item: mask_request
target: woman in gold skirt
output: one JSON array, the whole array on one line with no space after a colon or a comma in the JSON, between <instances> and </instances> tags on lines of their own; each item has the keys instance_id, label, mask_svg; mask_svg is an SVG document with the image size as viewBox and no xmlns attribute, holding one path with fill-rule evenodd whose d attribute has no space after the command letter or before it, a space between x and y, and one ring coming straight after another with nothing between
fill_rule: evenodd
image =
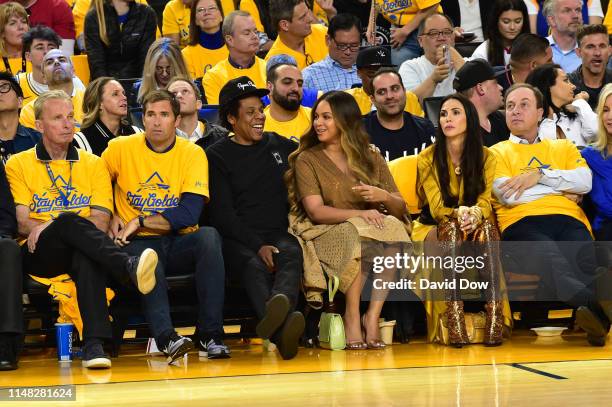
<instances>
[{"instance_id":1,"label":"woman in gold skirt","mask_svg":"<svg viewBox=\"0 0 612 407\"><path fill-rule=\"evenodd\" d=\"M436 253L425 253L454 257L458 255L464 241L471 241L481 255L486 253L484 267L478 267L480 280L488 282L485 292L487 311L483 344L490 346L501 345L504 320L500 280L502 276L499 260L498 249L499 233L494 222L491 204L491 195L495 166L495 158L483 144L478 115L474 106L464 95L456 94L447 97L442 101L436 142L419 154L417 161L418 175L418 190L422 211L420 216L413 224L413 241L425 241L425 248ZM430 340L440 340L439 314L444 315L448 330L448 343L459 348L469 343L466 327L463 304L457 288L445 290L444 301L427 302ZM442 277L445 282L457 281L458 271L456 267L442 267Z\"/></svg>"}]
</instances>

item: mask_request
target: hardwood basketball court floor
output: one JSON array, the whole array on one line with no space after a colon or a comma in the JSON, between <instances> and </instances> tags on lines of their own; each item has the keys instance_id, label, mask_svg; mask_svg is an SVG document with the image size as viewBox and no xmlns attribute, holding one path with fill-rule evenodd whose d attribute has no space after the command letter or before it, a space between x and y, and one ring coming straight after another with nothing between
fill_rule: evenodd
<instances>
[{"instance_id":1,"label":"hardwood basketball court floor","mask_svg":"<svg viewBox=\"0 0 612 407\"><path fill-rule=\"evenodd\" d=\"M119 358L113 359L113 369L96 371L82 368L80 361L60 364L56 359L55 350L28 350L21 360L19 371L0 373L0 387L76 385L76 401L52 402L0 401L0 405L32 405L165 406L232 406L236 405L261 406L447 406L571 406L612 406L612 344L597 348L589 346L582 333L571 333L555 338L538 338L528 331L517 331L503 346L495 348L473 345L460 349L425 343L423 337L408 344L397 344L380 351L334 351L300 348L298 356L290 361L283 361L276 352L264 351L262 345L242 343L236 340L228 341L232 349L232 358L223 360L200 359L196 351L175 365L166 365L164 357L144 355L144 345L124 345Z\"/></svg>"}]
</instances>

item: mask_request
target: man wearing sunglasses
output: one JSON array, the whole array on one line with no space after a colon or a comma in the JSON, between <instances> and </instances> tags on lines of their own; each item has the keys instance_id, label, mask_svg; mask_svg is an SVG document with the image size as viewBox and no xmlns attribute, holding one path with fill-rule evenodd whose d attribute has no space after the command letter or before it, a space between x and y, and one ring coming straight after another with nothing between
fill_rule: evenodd
<instances>
[{"instance_id":1,"label":"man wearing sunglasses","mask_svg":"<svg viewBox=\"0 0 612 407\"><path fill-rule=\"evenodd\" d=\"M418 30L418 41L424 51L424 56L403 62L399 70L405 88L412 91L422 100L428 97L445 96L454 93L453 82L456 73L463 65L465 61L454 48L454 28L452 22L448 16L441 14L433 14L424 20Z\"/></svg>"},{"instance_id":2,"label":"man wearing sunglasses","mask_svg":"<svg viewBox=\"0 0 612 407\"><path fill-rule=\"evenodd\" d=\"M359 50L361 34L361 25L359 19L351 14L339 14L331 19L326 37L326 43L330 54L323 60L307 67L303 70L304 86L311 89L316 89L323 92L334 90L344 90L349 89L355 84L360 84L361 80L357 74L356 60Z\"/></svg>"}]
</instances>

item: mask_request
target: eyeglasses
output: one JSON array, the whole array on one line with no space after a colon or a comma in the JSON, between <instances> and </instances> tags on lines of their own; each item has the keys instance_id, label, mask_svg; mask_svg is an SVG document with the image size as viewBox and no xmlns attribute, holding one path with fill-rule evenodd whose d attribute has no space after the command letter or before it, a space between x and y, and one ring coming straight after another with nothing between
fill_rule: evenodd
<instances>
[{"instance_id":1,"label":"eyeglasses","mask_svg":"<svg viewBox=\"0 0 612 407\"><path fill-rule=\"evenodd\" d=\"M5 82L0 84L0 93L4 94L9 92L12 88L13 89L12 85L8 82Z\"/></svg>"},{"instance_id":2,"label":"eyeglasses","mask_svg":"<svg viewBox=\"0 0 612 407\"><path fill-rule=\"evenodd\" d=\"M354 43L352 44L338 43L334 41L335 45L338 50L344 52L348 50L352 51L350 52L355 52L359 51L360 45L361 44L356 44Z\"/></svg>"},{"instance_id":3,"label":"eyeglasses","mask_svg":"<svg viewBox=\"0 0 612 407\"><path fill-rule=\"evenodd\" d=\"M165 67L156 66L155 71L159 74L163 74L165 71L168 75L172 75L173 73L173 69L171 66Z\"/></svg>"},{"instance_id":4,"label":"eyeglasses","mask_svg":"<svg viewBox=\"0 0 612 407\"><path fill-rule=\"evenodd\" d=\"M453 35L454 31L449 29L447 30L432 30L426 33L421 34L424 36L427 36L433 39L439 37L441 34L443 38L447 38Z\"/></svg>"},{"instance_id":5,"label":"eyeglasses","mask_svg":"<svg viewBox=\"0 0 612 407\"><path fill-rule=\"evenodd\" d=\"M212 6L207 8L201 7L196 8L196 13L199 14L211 14L215 12L215 11L219 11L218 7L214 6Z\"/></svg>"}]
</instances>

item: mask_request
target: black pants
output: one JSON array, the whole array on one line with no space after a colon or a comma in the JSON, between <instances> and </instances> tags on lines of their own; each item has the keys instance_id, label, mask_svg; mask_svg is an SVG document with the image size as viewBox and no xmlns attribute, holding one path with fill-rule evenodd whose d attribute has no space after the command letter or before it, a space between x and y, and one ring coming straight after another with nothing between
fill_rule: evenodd
<instances>
[{"instance_id":1,"label":"black pants","mask_svg":"<svg viewBox=\"0 0 612 407\"><path fill-rule=\"evenodd\" d=\"M265 237L266 244L274 246L280 251L272 257L277 271L271 273L256 252L235 240L223 239L223 252L228 274L239 278L247 293L259 320L264 316L266 303L270 297L276 294L284 294L289 298L292 309L295 307L302 275L303 260L301 247L295 238L287 232Z\"/></svg>"},{"instance_id":2,"label":"black pants","mask_svg":"<svg viewBox=\"0 0 612 407\"><path fill-rule=\"evenodd\" d=\"M565 215L545 215L541 216L528 216L509 226L502 234L502 241L514 243L503 243L504 258L512 260L518 268L512 270L522 274L534 274L539 275L541 283L548 290L546 295L552 295L556 297L538 298L540 300L559 300L574 306L588 305L592 303L595 295L593 289L597 260L592 238L584 224L576 219Z\"/></svg>"},{"instance_id":3,"label":"black pants","mask_svg":"<svg viewBox=\"0 0 612 407\"><path fill-rule=\"evenodd\" d=\"M20 249L15 240L2 238L0 241L0 333L22 333L24 329L23 327L22 308L22 265Z\"/></svg>"},{"instance_id":4,"label":"black pants","mask_svg":"<svg viewBox=\"0 0 612 407\"><path fill-rule=\"evenodd\" d=\"M64 213L52 222L40 235L34 253L29 252L25 243L22 247L23 263L23 273L16 266L11 275L6 277L7 283L0 288L2 297L11 297L3 300L10 304L11 314L6 316L9 323L3 319L2 323L13 327L17 333L23 332L23 314L21 300L23 274L31 274L46 278L50 278L66 273L73 279L77 292L78 303L83 323L83 339L95 338L107 339L112 337L105 290L108 275L112 273L115 278L123 282L129 281L127 266L129 256L118 248L107 235L100 231L92 222L73 213Z\"/></svg>"}]
</instances>

